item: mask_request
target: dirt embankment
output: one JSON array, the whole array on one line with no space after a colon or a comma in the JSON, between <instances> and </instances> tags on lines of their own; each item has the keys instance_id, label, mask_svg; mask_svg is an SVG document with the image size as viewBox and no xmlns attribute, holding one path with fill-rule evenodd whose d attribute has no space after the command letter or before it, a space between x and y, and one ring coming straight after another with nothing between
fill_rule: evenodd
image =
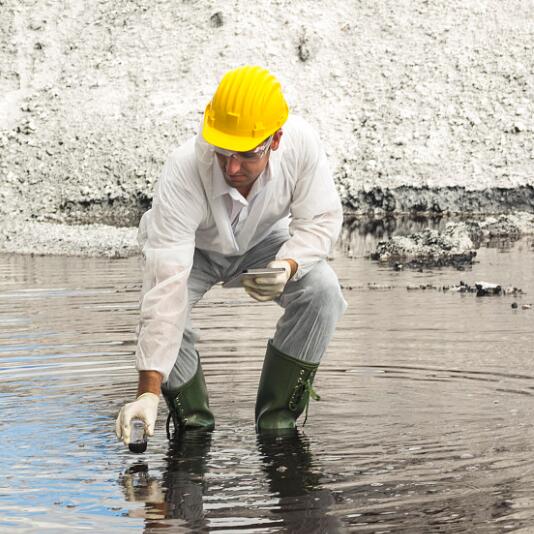
<instances>
[{"instance_id":1,"label":"dirt embankment","mask_svg":"<svg viewBox=\"0 0 534 534\"><path fill-rule=\"evenodd\" d=\"M320 130L347 210L365 212L471 212L534 211L534 4L526 0L403 2L388 0L314 2L273 0L258 4L241 1L216 5L209 0L100 2L0 1L0 226L0 246L28 229L27 222L132 226L150 205L153 187L168 151L196 132L202 113L223 72L244 62L265 65L280 78L293 112L302 115ZM46 226L34 225L32 232L47 234ZM104 240L115 231L101 231Z\"/></svg>"}]
</instances>

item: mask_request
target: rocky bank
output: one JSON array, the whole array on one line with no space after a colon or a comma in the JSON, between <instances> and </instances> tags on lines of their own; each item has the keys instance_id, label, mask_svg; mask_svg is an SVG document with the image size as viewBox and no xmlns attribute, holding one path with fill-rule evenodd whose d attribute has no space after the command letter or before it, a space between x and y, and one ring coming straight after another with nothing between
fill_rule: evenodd
<instances>
[{"instance_id":1,"label":"rocky bank","mask_svg":"<svg viewBox=\"0 0 534 534\"><path fill-rule=\"evenodd\" d=\"M325 2L270 0L260 3L201 0L165 1L61 1L0 0L0 249L12 251L23 234L29 237L26 251L32 248L32 235L38 249L46 251L47 236L72 231L59 225L108 225L79 228L64 243L87 238L97 242L123 243L122 227L133 227L151 203L153 187L167 153L196 132L205 106L225 70L247 62L269 67L281 80L293 113L301 114L321 132L347 212L497 213L518 210L534 213L534 3L530 0L449 1L333 0ZM76 252L58 240L51 249ZM131 248L116 244L120 256Z\"/></svg>"}]
</instances>

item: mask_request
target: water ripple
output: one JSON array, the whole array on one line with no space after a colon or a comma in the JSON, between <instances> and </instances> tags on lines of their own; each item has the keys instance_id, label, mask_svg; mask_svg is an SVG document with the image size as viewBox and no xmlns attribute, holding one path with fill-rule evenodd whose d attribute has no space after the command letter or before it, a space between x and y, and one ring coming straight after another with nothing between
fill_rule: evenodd
<instances>
[{"instance_id":1,"label":"water ripple","mask_svg":"<svg viewBox=\"0 0 534 534\"><path fill-rule=\"evenodd\" d=\"M349 306L314 383L322 401L311 403L308 424L297 433L282 437L256 436L253 420L255 396L265 345L281 312L275 304L257 305L239 290L213 288L194 311L193 318L217 426L213 433L189 433L174 442L166 440L163 406L148 451L141 458L130 454L113 436L114 417L122 404L135 396L136 372L133 365L140 279L138 258L120 260L0 256L0 398L3 453L0 459L0 530L8 532L77 531L144 531L343 532L500 532L534 526L532 501L534 437L532 414L534 410L533 311L511 310L509 297L478 299L473 295L406 291L407 284L431 283L437 286L458 283L458 272L446 270L429 273L396 272L381 268L353 253L370 245L350 238L351 258L343 254L343 245L333 263L343 284L357 289L344 291ZM480 250L479 263L460 276L469 284L481 278L521 287L529 296L534 290L534 255L520 245L503 254L491 249ZM369 291L369 284L386 289Z\"/></svg>"}]
</instances>

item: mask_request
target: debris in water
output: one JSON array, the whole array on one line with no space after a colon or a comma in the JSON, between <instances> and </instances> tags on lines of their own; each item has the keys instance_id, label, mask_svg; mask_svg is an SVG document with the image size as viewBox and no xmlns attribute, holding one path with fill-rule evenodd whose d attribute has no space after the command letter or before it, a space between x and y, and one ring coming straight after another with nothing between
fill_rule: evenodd
<instances>
[{"instance_id":1,"label":"debris in water","mask_svg":"<svg viewBox=\"0 0 534 534\"><path fill-rule=\"evenodd\" d=\"M502 288L500 285L491 283L483 282L475 282L476 292L476 296L479 297L483 296L500 295L502 294Z\"/></svg>"},{"instance_id":2,"label":"debris in water","mask_svg":"<svg viewBox=\"0 0 534 534\"><path fill-rule=\"evenodd\" d=\"M389 264L396 270L406 267L420 270L438 267L452 266L459 270L474 263L476 255L476 245L474 241L478 241L478 235L471 226L465 223L448 223L443 232L430 229L404 236L394 236L385 241L378 242L374 253L370 255L370 259Z\"/></svg>"},{"instance_id":3,"label":"debris in water","mask_svg":"<svg viewBox=\"0 0 534 534\"><path fill-rule=\"evenodd\" d=\"M368 283L368 288L371 290L388 290L392 289L392 286L387 284Z\"/></svg>"}]
</instances>

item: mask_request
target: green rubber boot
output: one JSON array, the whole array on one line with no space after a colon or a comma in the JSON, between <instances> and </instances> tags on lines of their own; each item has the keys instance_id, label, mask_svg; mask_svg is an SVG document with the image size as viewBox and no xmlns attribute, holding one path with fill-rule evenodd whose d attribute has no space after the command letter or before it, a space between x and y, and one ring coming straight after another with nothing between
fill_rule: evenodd
<instances>
[{"instance_id":1,"label":"green rubber boot","mask_svg":"<svg viewBox=\"0 0 534 534\"><path fill-rule=\"evenodd\" d=\"M171 437L169 428L171 417L174 424L175 430L192 429L192 428L209 430L214 428L214 417L209 407L208 393L200 362L200 358L198 358L198 366L195 375L187 382L179 387L172 390L166 388L164 384L162 387L162 393L169 410L169 415L167 421L167 435L169 439Z\"/></svg>"},{"instance_id":2,"label":"green rubber boot","mask_svg":"<svg viewBox=\"0 0 534 534\"><path fill-rule=\"evenodd\" d=\"M258 432L269 430L283 430L295 428L297 419L305 409L307 418L307 407L311 396L315 400L321 400L313 389L312 384L319 364L305 362L283 353L273 346L272 341L269 339L259 385L255 412L256 428Z\"/></svg>"}]
</instances>

